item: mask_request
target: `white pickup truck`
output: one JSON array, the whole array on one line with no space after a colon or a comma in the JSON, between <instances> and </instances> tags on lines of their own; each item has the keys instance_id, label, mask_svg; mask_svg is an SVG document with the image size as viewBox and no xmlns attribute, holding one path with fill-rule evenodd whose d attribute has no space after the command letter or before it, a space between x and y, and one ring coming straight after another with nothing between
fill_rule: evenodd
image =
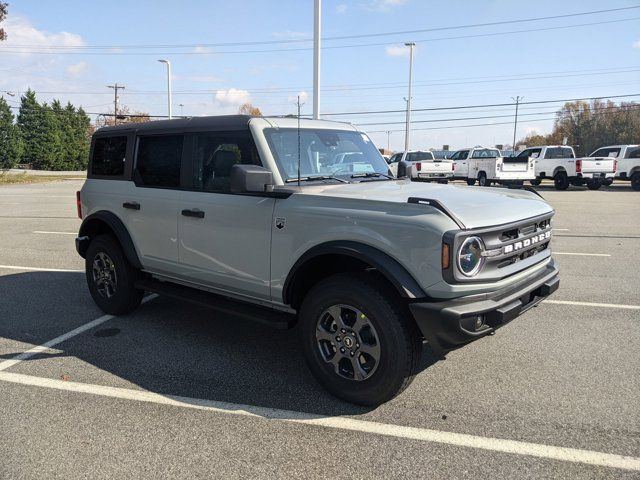
<instances>
[{"instance_id":1,"label":"white pickup truck","mask_svg":"<svg viewBox=\"0 0 640 480\"><path fill-rule=\"evenodd\" d=\"M393 155L389 161L389 166L390 170L394 176L398 176L398 167L401 162L407 162L407 167L406 176L413 181L437 181L440 183L446 183L453 177L454 173L455 164L452 160L444 159L436 159L431 151L409 151L407 152L399 152Z\"/></svg>"},{"instance_id":2,"label":"white pickup truck","mask_svg":"<svg viewBox=\"0 0 640 480\"><path fill-rule=\"evenodd\" d=\"M519 153L518 157L526 157L534 161L536 178L531 183L538 186L544 178L553 179L556 190L566 190L570 185L579 186L586 184L589 189L596 190L600 188L607 179L613 180L616 167L614 159L606 156L596 156L581 158L576 158L573 148L565 145L553 145L549 146L540 146L528 148Z\"/></svg>"},{"instance_id":3,"label":"white pickup truck","mask_svg":"<svg viewBox=\"0 0 640 480\"><path fill-rule=\"evenodd\" d=\"M614 145L600 148L591 154L590 157L609 157L617 160L617 171L615 175L615 179L626 180L630 180L633 190L640 191L640 145ZM604 182L605 185L610 185L613 180L608 177Z\"/></svg>"},{"instance_id":4,"label":"white pickup truck","mask_svg":"<svg viewBox=\"0 0 640 480\"><path fill-rule=\"evenodd\" d=\"M499 149L477 146L475 147L458 150L449 158L455 162L455 179L466 180L468 185L474 185L477 181L480 186L489 186L493 183L508 185L521 185L524 180L535 180L533 161L527 158L519 157L503 157Z\"/></svg>"}]
</instances>

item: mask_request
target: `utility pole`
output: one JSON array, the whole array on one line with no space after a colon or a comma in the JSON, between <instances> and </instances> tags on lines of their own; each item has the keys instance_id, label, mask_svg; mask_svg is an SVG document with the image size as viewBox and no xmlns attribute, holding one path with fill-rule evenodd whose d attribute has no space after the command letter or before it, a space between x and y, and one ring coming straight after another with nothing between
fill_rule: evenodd
<instances>
[{"instance_id":1,"label":"utility pole","mask_svg":"<svg viewBox=\"0 0 640 480\"><path fill-rule=\"evenodd\" d=\"M515 113L514 129L513 138L512 149L515 153L516 149L516 134L517 128L518 110L519 102L525 97L518 96L514 97L510 97L515 101L516 106Z\"/></svg>"},{"instance_id":2,"label":"utility pole","mask_svg":"<svg viewBox=\"0 0 640 480\"><path fill-rule=\"evenodd\" d=\"M405 151L409 151L410 143L410 132L411 110L412 91L413 65L413 55L415 44L414 42L408 42L404 45L409 47L409 55L410 59L409 64L409 73L408 92L406 112L405 142Z\"/></svg>"},{"instance_id":3,"label":"utility pole","mask_svg":"<svg viewBox=\"0 0 640 480\"><path fill-rule=\"evenodd\" d=\"M387 137L387 150L390 151L390 137L391 131L389 130L386 131Z\"/></svg>"},{"instance_id":4,"label":"utility pole","mask_svg":"<svg viewBox=\"0 0 640 480\"><path fill-rule=\"evenodd\" d=\"M297 183L300 187L301 167L301 135L300 128L301 108L304 104L300 102L300 95L298 95L296 105L297 103L297 138L298 146L297 150L298 150L297 154L298 158L297 159L298 163L297 168Z\"/></svg>"},{"instance_id":5,"label":"utility pole","mask_svg":"<svg viewBox=\"0 0 640 480\"><path fill-rule=\"evenodd\" d=\"M172 120L172 85L171 68L171 64L169 60L161 59L157 62L163 63L167 65L167 85L168 107L168 118Z\"/></svg>"},{"instance_id":6,"label":"utility pole","mask_svg":"<svg viewBox=\"0 0 640 480\"><path fill-rule=\"evenodd\" d=\"M180 114L182 118L183 115L183 110L184 104L180 103L179 105L180 109Z\"/></svg>"},{"instance_id":7,"label":"utility pole","mask_svg":"<svg viewBox=\"0 0 640 480\"><path fill-rule=\"evenodd\" d=\"M321 41L321 0L314 0L314 60L313 83L313 119L320 119L320 87Z\"/></svg>"},{"instance_id":8,"label":"utility pole","mask_svg":"<svg viewBox=\"0 0 640 480\"><path fill-rule=\"evenodd\" d=\"M118 107L118 103L119 99L118 94L118 90L124 90L126 86L122 85L119 85L117 82L113 85L107 85L107 87L113 89L114 91L114 125L117 125Z\"/></svg>"}]
</instances>

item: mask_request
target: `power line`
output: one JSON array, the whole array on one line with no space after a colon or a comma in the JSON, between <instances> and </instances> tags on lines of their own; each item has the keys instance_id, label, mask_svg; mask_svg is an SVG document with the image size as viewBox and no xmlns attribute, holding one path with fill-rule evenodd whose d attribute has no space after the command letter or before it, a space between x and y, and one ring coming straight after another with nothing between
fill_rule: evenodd
<instances>
[{"instance_id":1,"label":"power line","mask_svg":"<svg viewBox=\"0 0 640 480\"><path fill-rule=\"evenodd\" d=\"M640 20L640 17L629 18L560 26L526 29L479 34L464 35L423 39L415 40L415 43L427 43L431 42L471 38L477 38L534 32L547 31L616 23ZM19 47L3 46L0 52L5 53L22 54L27 53L41 55L85 55L102 56L106 55L127 56L138 56L157 55L159 52L127 52L114 49L110 52L74 51L52 51L50 47L45 47L49 50L42 51L19 49ZM298 52L313 50L312 47L290 48L247 50L196 50L185 52L167 52L172 55L184 55L188 56L201 55L240 54L267 53ZM322 50L353 48L389 45L390 41L380 43L353 44L322 46ZM11 50L11 48L18 48L17 50Z\"/></svg>"},{"instance_id":2,"label":"power line","mask_svg":"<svg viewBox=\"0 0 640 480\"><path fill-rule=\"evenodd\" d=\"M323 41L343 40L365 38L416 34L432 32L494 26L509 24L522 23L592 15L638 9L640 6L629 6L616 8L548 16L480 23L438 27L423 29L407 30L364 34L322 37ZM270 40L236 42L182 44L138 44L112 45L52 46L46 48L57 49L123 49L178 48L217 47L251 46L256 45L286 44L305 43L313 41L311 37L296 39ZM41 48L40 45L19 44L11 46L21 48Z\"/></svg>"}]
</instances>

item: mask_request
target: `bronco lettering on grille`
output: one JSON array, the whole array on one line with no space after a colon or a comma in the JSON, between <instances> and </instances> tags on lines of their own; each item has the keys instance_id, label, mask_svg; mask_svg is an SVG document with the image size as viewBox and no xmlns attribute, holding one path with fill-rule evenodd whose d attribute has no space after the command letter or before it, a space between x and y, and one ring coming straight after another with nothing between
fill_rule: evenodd
<instances>
[{"instance_id":1,"label":"bronco lettering on grille","mask_svg":"<svg viewBox=\"0 0 640 480\"><path fill-rule=\"evenodd\" d=\"M516 242L512 244L504 246L503 249L503 254L507 254L515 252L529 247L545 240L549 239L551 235L551 231L547 231L521 241Z\"/></svg>"}]
</instances>

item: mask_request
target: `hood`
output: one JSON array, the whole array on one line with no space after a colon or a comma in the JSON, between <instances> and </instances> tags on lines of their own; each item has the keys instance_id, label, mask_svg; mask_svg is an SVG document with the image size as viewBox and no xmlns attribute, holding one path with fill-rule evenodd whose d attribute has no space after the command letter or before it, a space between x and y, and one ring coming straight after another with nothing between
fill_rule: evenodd
<instances>
[{"instance_id":1,"label":"hood","mask_svg":"<svg viewBox=\"0 0 640 480\"><path fill-rule=\"evenodd\" d=\"M327 184L301 187L299 194L323 195L334 197L394 203L406 203L410 197L417 197L436 200L446 207L468 228L488 227L513 222L551 212L553 208L545 201L533 193L524 190L500 188L473 187L458 185L448 185L433 183L424 183L396 180L392 181L373 181L348 184Z\"/></svg>"}]
</instances>

